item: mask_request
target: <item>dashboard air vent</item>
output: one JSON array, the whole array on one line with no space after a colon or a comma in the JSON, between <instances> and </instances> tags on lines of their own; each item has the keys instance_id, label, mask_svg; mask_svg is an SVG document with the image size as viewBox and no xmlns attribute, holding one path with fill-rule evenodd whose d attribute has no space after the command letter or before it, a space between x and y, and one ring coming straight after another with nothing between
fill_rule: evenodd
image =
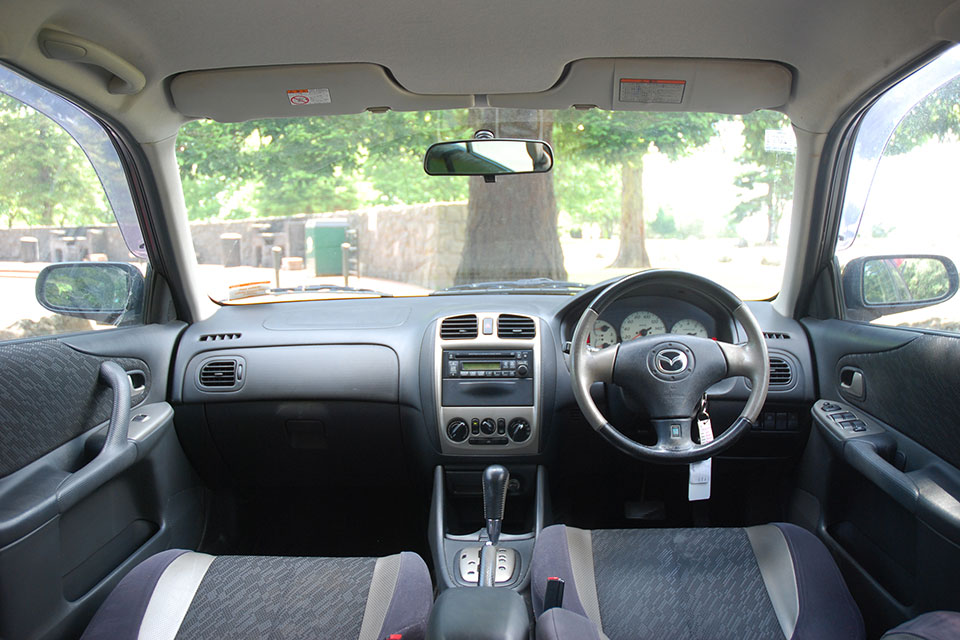
<instances>
[{"instance_id":1,"label":"dashboard air vent","mask_svg":"<svg viewBox=\"0 0 960 640\"><path fill-rule=\"evenodd\" d=\"M477 316L470 314L450 317L443 320L440 329L440 337L445 340L466 339L471 339L476 338L478 334L477 321Z\"/></svg>"},{"instance_id":2,"label":"dashboard air vent","mask_svg":"<svg viewBox=\"0 0 960 640\"><path fill-rule=\"evenodd\" d=\"M791 385L793 381L793 371L789 362L785 359L778 356L770 356L770 386L783 388Z\"/></svg>"},{"instance_id":3,"label":"dashboard air vent","mask_svg":"<svg viewBox=\"0 0 960 640\"><path fill-rule=\"evenodd\" d=\"M535 337L536 333L534 320L530 317L515 315L503 314L498 317L498 323L497 334L500 339L531 339Z\"/></svg>"},{"instance_id":4,"label":"dashboard air vent","mask_svg":"<svg viewBox=\"0 0 960 640\"><path fill-rule=\"evenodd\" d=\"M221 333L217 334L203 334L199 337L199 341L203 342L208 341L220 341L238 339L241 337L241 333Z\"/></svg>"},{"instance_id":5,"label":"dashboard air vent","mask_svg":"<svg viewBox=\"0 0 960 640\"><path fill-rule=\"evenodd\" d=\"M788 333L778 332L764 332L763 334L766 339L778 340L783 339L790 339L790 335Z\"/></svg>"},{"instance_id":6,"label":"dashboard air vent","mask_svg":"<svg viewBox=\"0 0 960 640\"><path fill-rule=\"evenodd\" d=\"M221 390L227 390L236 386L240 379L242 369L237 359L210 359L202 365L198 376L199 386L204 389Z\"/></svg>"}]
</instances>

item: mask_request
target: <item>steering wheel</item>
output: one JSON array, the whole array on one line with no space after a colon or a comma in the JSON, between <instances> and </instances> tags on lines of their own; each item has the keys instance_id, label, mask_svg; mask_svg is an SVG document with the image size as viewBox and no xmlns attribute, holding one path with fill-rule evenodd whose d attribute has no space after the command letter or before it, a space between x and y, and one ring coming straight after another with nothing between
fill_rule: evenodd
<instances>
[{"instance_id":1,"label":"steering wheel","mask_svg":"<svg viewBox=\"0 0 960 640\"><path fill-rule=\"evenodd\" d=\"M681 271L651 270L626 276L603 290L585 310L575 328L570 351L574 395L589 424L616 448L638 459L660 463L687 463L706 459L728 448L750 429L761 411L768 391L769 369L768 352L761 328L747 306L734 294L711 280ZM732 344L711 339L677 334L647 335L599 350L589 348L587 340L596 320L611 304L639 286L652 284L687 288L713 300L730 312L746 331L747 343ZM715 383L734 376L745 376L751 381L751 391L740 417L714 441L698 444L691 438L692 418L705 391ZM591 397L590 388L595 381L620 386L629 399L643 404L648 410L657 438L655 446L644 445L624 435L605 418Z\"/></svg>"}]
</instances>

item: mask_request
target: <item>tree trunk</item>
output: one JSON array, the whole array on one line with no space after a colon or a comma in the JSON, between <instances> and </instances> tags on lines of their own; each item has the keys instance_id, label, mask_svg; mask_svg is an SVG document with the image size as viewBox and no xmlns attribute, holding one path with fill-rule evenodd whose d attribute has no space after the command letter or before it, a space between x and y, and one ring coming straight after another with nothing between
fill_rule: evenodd
<instances>
[{"instance_id":1,"label":"tree trunk","mask_svg":"<svg viewBox=\"0 0 960 640\"><path fill-rule=\"evenodd\" d=\"M611 267L649 268L651 264L645 245L646 236L642 187L643 159L642 155L636 159L622 162L622 188L620 234L620 245L618 255Z\"/></svg>"},{"instance_id":2,"label":"tree trunk","mask_svg":"<svg viewBox=\"0 0 960 640\"><path fill-rule=\"evenodd\" d=\"M541 277L564 280L566 276L557 228L557 212L552 173L515 176L501 176L496 183L485 183L482 177L470 177L467 230L464 249L455 279L456 284ZM490 129L499 138L538 138L551 142L553 121L549 114L532 110L510 109L471 109L470 123L473 129Z\"/></svg>"}]
</instances>

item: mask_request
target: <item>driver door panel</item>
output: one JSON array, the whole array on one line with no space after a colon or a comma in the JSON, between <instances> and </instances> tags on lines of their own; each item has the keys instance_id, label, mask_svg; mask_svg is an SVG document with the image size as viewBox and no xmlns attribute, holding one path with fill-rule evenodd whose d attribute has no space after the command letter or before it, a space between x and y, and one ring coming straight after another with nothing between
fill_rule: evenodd
<instances>
[{"instance_id":1,"label":"driver door panel","mask_svg":"<svg viewBox=\"0 0 960 640\"><path fill-rule=\"evenodd\" d=\"M806 514L835 553L857 599L865 608L864 617L877 632L928 610L960 608L960 499L960 431L957 427L960 381L960 338L837 320L807 320L803 321L815 353L821 399L814 408L814 427L800 479L801 493L814 497L817 507ZM868 425L868 432L852 433L822 410L824 400L844 408ZM850 388L850 371L861 372L862 388Z\"/></svg>"}]
</instances>

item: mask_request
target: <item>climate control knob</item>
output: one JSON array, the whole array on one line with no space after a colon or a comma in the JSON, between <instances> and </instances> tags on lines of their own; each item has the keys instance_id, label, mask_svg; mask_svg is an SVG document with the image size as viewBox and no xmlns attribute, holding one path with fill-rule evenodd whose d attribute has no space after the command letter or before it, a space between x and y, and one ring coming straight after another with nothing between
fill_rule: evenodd
<instances>
[{"instance_id":1,"label":"climate control knob","mask_svg":"<svg viewBox=\"0 0 960 640\"><path fill-rule=\"evenodd\" d=\"M526 441L530 436L532 431L531 426L524 418L514 418L509 424L507 428L507 432L511 440L518 443Z\"/></svg>"},{"instance_id":2,"label":"climate control knob","mask_svg":"<svg viewBox=\"0 0 960 640\"><path fill-rule=\"evenodd\" d=\"M491 418L486 418L481 421L480 428L481 432L486 435L493 435L496 430L496 421Z\"/></svg>"},{"instance_id":3,"label":"climate control knob","mask_svg":"<svg viewBox=\"0 0 960 640\"><path fill-rule=\"evenodd\" d=\"M469 432L469 425L463 418L453 418L447 425L446 432L449 439L455 442L462 442L467 439Z\"/></svg>"}]
</instances>

